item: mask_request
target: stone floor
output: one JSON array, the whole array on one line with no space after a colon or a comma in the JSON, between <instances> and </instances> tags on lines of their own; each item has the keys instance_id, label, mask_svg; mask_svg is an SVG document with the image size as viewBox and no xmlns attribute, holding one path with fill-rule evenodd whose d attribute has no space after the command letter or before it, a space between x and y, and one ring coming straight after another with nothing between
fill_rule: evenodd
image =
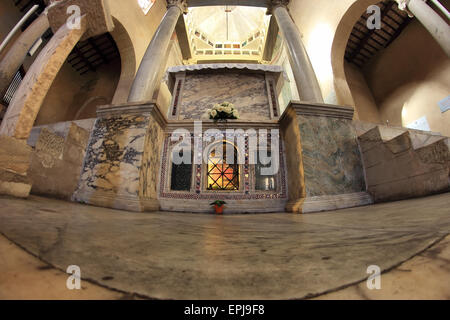
<instances>
[{"instance_id":1,"label":"stone floor","mask_svg":"<svg viewBox=\"0 0 450 320\"><path fill-rule=\"evenodd\" d=\"M5 239L0 242L0 298L39 298L47 286L35 286L40 281L44 281L57 298L95 298L116 299L134 297L189 299L285 299L315 297L326 299L427 298L450 299L449 275L450 241L450 193L431 197L317 214L302 215L280 214L215 216L172 213L133 213L93 207L36 197L26 200L0 198L0 233L43 261L30 256ZM101 285L97 286L88 281L83 281L83 289L76 297L65 288L66 275L62 272L71 264L81 266L82 278ZM390 271L382 276L382 290L370 291L365 287L366 270L369 265L379 265L383 271ZM104 289L100 286L117 289L121 292ZM50 269L48 263L60 270Z\"/></svg>"}]
</instances>

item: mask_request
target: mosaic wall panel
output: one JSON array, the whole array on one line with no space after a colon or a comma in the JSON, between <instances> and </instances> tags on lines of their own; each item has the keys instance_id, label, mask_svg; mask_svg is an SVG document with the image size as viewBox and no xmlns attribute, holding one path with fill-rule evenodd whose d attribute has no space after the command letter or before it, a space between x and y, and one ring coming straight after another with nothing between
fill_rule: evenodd
<instances>
[{"instance_id":1,"label":"mosaic wall panel","mask_svg":"<svg viewBox=\"0 0 450 320\"><path fill-rule=\"evenodd\" d=\"M244 133L245 149L245 163L240 165L241 179L242 183L239 191L210 191L206 190L206 179L207 173L206 164L199 165L195 164L192 165L192 181L190 191L176 191L171 189L171 178L170 174L172 165L171 158L172 149L177 142L172 142L170 134L167 135L164 143L161 169L160 190L159 197L169 199L215 200L219 197L225 200L251 200L274 199L287 199L287 191L286 174L284 158L284 153L282 143L280 143L279 151L280 161L280 170L276 176L278 188L274 191L255 191L254 165L249 163L249 136ZM195 139L197 143L201 143L205 151L211 144L203 141L203 136L202 139ZM235 138L239 137L242 134L236 133ZM194 136L192 133L191 137L194 143Z\"/></svg>"}]
</instances>

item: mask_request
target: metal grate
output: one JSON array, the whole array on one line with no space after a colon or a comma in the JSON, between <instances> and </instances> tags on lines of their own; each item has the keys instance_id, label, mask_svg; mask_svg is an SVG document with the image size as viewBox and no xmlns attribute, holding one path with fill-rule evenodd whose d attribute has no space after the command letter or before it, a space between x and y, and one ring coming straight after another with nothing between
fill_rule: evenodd
<instances>
[{"instance_id":1,"label":"metal grate","mask_svg":"<svg viewBox=\"0 0 450 320\"><path fill-rule=\"evenodd\" d=\"M25 74L23 67L21 67L14 76L14 77L5 94L3 95L1 103L5 106L9 106L14 95L21 83Z\"/></svg>"},{"instance_id":2,"label":"metal grate","mask_svg":"<svg viewBox=\"0 0 450 320\"><path fill-rule=\"evenodd\" d=\"M234 159L233 164L227 164L225 159L227 159L227 144L225 141L223 144L223 151L221 155L216 155L214 150L209 156L208 161L208 170L207 174L208 180L208 186L207 190L226 190L230 191L235 190L239 190L239 166L237 163L237 151L234 147Z\"/></svg>"},{"instance_id":3,"label":"metal grate","mask_svg":"<svg viewBox=\"0 0 450 320\"><path fill-rule=\"evenodd\" d=\"M381 10L381 29L374 29L372 30L367 27L367 20L370 15L366 13L363 14L355 25L352 31L346 48L345 59L349 62L361 67L365 65L377 52L387 47L396 39L411 20L408 16L407 13L399 9L395 1L388 0L384 0L377 4Z\"/></svg>"}]
</instances>

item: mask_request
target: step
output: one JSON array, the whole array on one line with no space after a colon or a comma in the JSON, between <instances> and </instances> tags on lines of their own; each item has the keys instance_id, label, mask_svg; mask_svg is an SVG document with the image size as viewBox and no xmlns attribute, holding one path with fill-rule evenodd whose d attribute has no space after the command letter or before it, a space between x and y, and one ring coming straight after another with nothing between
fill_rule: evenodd
<instances>
[{"instance_id":1,"label":"step","mask_svg":"<svg viewBox=\"0 0 450 320\"><path fill-rule=\"evenodd\" d=\"M387 142L392 140L405 133L405 132L409 132L409 136L411 141L412 146L415 150L434 143L442 139L447 139L449 137L443 136L439 133L428 131L423 131L419 130L400 127L389 126L383 125L360 121L353 121L357 134L357 136L361 138L362 136L367 137L374 134L372 129L378 128L380 137L382 141ZM365 134L371 131L372 133L368 135Z\"/></svg>"},{"instance_id":2,"label":"step","mask_svg":"<svg viewBox=\"0 0 450 320\"><path fill-rule=\"evenodd\" d=\"M449 180L450 166L450 138L435 133L403 128L394 128L380 125L356 123L355 127L358 133L358 139L362 153L362 157L366 175L366 180L368 187L368 191L373 197L375 202L389 201L424 196L440 192L446 192L450 190Z\"/></svg>"}]
</instances>

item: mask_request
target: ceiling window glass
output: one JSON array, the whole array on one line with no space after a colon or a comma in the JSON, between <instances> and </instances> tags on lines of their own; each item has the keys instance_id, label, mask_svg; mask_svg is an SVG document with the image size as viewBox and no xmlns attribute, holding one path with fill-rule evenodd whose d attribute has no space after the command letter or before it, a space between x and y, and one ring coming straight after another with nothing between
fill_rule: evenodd
<instances>
[{"instance_id":1,"label":"ceiling window glass","mask_svg":"<svg viewBox=\"0 0 450 320\"><path fill-rule=\"evenodd\" d=\"M138 0L138 3L145 15L147 14L155 2L157 0Z\"/></svg>"}]
</instances>

